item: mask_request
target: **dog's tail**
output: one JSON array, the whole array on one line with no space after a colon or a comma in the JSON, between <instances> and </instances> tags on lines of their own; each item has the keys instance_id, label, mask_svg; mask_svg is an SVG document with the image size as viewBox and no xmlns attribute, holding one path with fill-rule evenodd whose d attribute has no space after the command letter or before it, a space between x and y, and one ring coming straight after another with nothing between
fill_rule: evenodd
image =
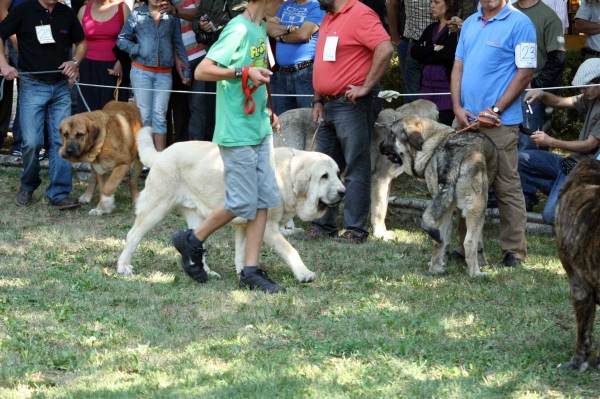
<instances>
[{"instance_id":1,"label":"dog's tail","mask_svg":"<svg viewBox=\"0 0 600 399\"><path fill-rule=\"evenodd\" d=\"M153 140L151 127L144 127L139 130L137 137L137 143L139 156L141 161L146 167L151 168L159 154L155 147Z\"/></svg>"},{"instance_id":2,"label":"dog's tail","mask_svg":"<svg viewBox=\"0 0 600 399\"><path fill-rule=\"evenodd\" d=\"M440 219L450 208L455 200L456 184L459 172L459 168L456 164L454 168L448 168L451 170L439 176L439 184L436 192L432 200L424 212L421 226L434 240L440 244L442 243L442 239L438 223Z\"/></svg>"}]
</instances>

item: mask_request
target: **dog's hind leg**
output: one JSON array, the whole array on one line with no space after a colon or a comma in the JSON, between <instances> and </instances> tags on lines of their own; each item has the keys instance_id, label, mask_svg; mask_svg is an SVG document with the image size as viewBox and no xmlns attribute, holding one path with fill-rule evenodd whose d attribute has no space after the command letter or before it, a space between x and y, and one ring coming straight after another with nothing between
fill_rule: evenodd
<instances>
[{"instance_id":1,"label":"dog's hind leg","mask_svg":"<svg viewBox=\"0 0 600 399\"><path fill-rule=\"evenodd\" d=\"M388 208L388 202L392 179L388 176L380 176L376 174L372 177L371 192L371 222L373 229L373 237L388 241L393 239L393 233L387 230L385 223L385 219Z\"/></svg>"},{"instance_id":2,"label":"dog's hind leg","mask_svg":"<svg viewBox=\"0 0 600 399\"><path fill-rule=\"evenodd\" d=\"M445 267L444 261L445 251L450 242L452 227L452 217L454 210L454 206L451 206L442 216L439 221L438 220L441 242L439 243L434 240L433 245L433 252L431 261L429 264L429 272L435 274L440 274L445 272L444 265Z\"/></svg>"},{"instance_id":3,"label":"dog's hind leg","mask_svg":"<svg viewBox=\"0 0 600 399\"><path fill-rule=\"evenodd\" d=\"M119 257L117 271L120 275L128 276L132 274L131 260L134 252L145 235L157 224L163 220L172 207L172 203L168 199L154 198L146 202L143 201L143 196L138 204L137 215L134 225L127 235L125 246L122 253Z\"/></svg>"},{"instance_id":4,"label":"dog's hind leg","mask_svg":"<svg viewBox=\"0 0 600 399\"><path fill-rule=\"evenodd\" d=\"M186 222L188 229L194 229L200 225L205 219L198 213L197 209L190 208L186 207L181 207L180 210ZM203 256L203 268L208 275L221 279L221 275L211 270L206 261L206 253Z\"/></svg>"},{"instance_id":5,"label":"dog's hind leg","mask_svg":"<svg viewBox=\"0 0 600 399\"><path fill-rule=\"evenodd\" d=\"M235 232L235 260L236 272L239 277L244 267L245 260L246 254L246 225L233 225Z\"/></svg>"},{"instance_id":6,"label":"dog's hind leg","mask_svg":"<svg viewBox=\"0 0 600 399\"><path fill-rule=\"evenodd\" d=\"M91 171L90 176L88 180L88 184L86 189L84 193L79 197L79 202L82 204L86 204L90 203L93 197L94 191L97 185L98 179L97 180L97 175L94 169L92 167Z\"/></svg>"},{"instance_id":7,"label":"dog's hind leg","mask_svg":"<svg viewBox=\"0 0 600 399\"><path fill-rule=\"evenodd\" d=\"M485 216L485 208L477 210L468 210L465 216L467 229L467 233L463 244L465 251L465 258L469 271L470 277L487 276L487 274L480 271L478 259L478 252L479 242L481 239Z\"/></svg>"},{"instance_id":8,"label":"dog's hind leg","mask_svg":"<svg viewBox=\"0 0 600 399\"><path fill-rule=\"evenodd\" d=\"M132 203L136 205L139 195L139 187L138 189L139 180L143 167L143 165L137 157L131 164L130 173L130 178L128 183L131 196Z\"/></svg>"},{"instance_id":9,"label":"dog's hind leg","mask_svg":"<svg viewBox=\"0 0 600 399\"><path fill-rule=\"evenodd\" d=\"M278 224L273 222L268 221L265 229L264 242L271 246L284 261L292 271L299 282L309 282L315 279L315 273L309 270L304 264L297 251L285 238L280 232Z\"/></svg>"},{"instance_id":10,"label":"dog's hind leg","mask_svg":"<svg viewBox=\"0 0 600 399\"><path fill-rule=\"evenodd\" d=\"M569 363L561 365L561 369L566 369L570 368L580 372L585 372L589 367L589 359L591 352L593 330L596 311L596 301L597 295L594 290L586 280L575 273L570 279L570 287L572 304L575 311L576 323L576 344L575 353ZM569 269L577 271L577 266Z\"/></svg>"}]
</instances>

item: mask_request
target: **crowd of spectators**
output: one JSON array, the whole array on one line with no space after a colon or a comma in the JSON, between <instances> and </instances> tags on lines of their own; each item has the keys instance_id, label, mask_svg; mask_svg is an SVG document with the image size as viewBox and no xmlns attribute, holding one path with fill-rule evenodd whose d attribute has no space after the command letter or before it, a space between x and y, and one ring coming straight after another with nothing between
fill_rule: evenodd
<instances>
[{"instance_id":1,"label":"crowd of spectators","mask_svg":"<svg viewBox=\"0 0 600 399\"><path fill-rule=\"evenodd\" d=\"M595 126L587 119L596 117L595 90L586 91L576 99L562 100L551 93L526 95L524 90L556 85L562 73L566 56L564 33L568 23L563 1L543 0L442 0L290 0L283 3L275 15L265 15L267 37L276 55L271 80L276 115L295 108L313 108L313 120L320 123L316 150L331 154L345 172L348 191L344 222L348 234L337 241L360 243L367 238L366 217L369 200L357 193L368 193L370 164L363 150L369 146L379 81L396 49L407 102L422 98L433 101L438 107L442 124L469 127L483 110L499 120L503 129L482 130L496 141L501 154L506 154L495 189L498 196L490 205L500 207L503 252L513 256L506 263L524 259L526 252L521 226L524 212L537 203L536 189L548 194L557 190L536 183L530 160L548 145L571 150L572 146L550 139L552 107L573 107L586 115L584 146L576 146L587 158L597 154ZM17 116L13 124L13 153L23 157L24 168L17 205L28 205L39 182L39 152L47 147L53 179L45 195L62 210L77 205L64 202L70 191L70 167L56 155L60 144L58 122L72 112L101 109L109 100L135 101L140 109L144 125L153 127L155 146L161 151L171 142L187 140L211 140L215 124L215 83L199 79L193 75L227 22L247 9L244 0L145 0L141 3L112 0L67 1L57 5L57 0L0 0L0 35L3 40L0 68L8 81L16 77L16 71L31 72L61 69L63 74L20 75ZM582 0L573 25L589 36L582 52L586 59L598 60L600 56L600 7L597 2ZM309 232L309 236L327 235L337 238L336 209L331 209ZM12 85L6 83L0 108L0 137L7 134L11 113ZM118 86L119 90L82 86L83 99L77 99L72 78L95 85ZM36 86L36 101L49 89L49 101L33 106L30 87ZM60 113L52 106L54 85L61 86ZM528 48L533 53L528 61L515 62L515 53ZM44 10L49 22L35 21L27 15ZM522 207L523 195L514 193L520 173L526 208ZM503 26L521 30L505 40ZM53 25L60 15L67 25L61 30ZM209 94L168 93L172 89ZM496 39L483 40L486 32L494 32ZM547 210L545 219L551 224L553 209ZM578 82L593 82L597 76L587 76ZM504 142L516 132L517 141Z\"/></svg>"}]
</instances>

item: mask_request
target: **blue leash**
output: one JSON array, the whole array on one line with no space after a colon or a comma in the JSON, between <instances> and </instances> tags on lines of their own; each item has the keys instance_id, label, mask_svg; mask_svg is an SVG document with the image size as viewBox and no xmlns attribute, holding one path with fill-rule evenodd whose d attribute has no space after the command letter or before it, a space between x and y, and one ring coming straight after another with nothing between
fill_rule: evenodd
<instances>
[{"instance_id":1,"label":"blue leash","mask_svg":"<svg viewBox=\"0 0 600 399\"><path fill-rule=\"evenodd\" d=\"M50 71L25 72L19 72L19 76L24 75L24 76L29 75L47 74L52 73L62 73L62 70L52 70ZM79 99L82 100L84 105L88 112L91 111L82 93L77 79L73 78L74 82L79 94ZM3 89L6 78L3 75L0 82L0 101L4 100L3 99Z\"/></svg>"}]
</instances>

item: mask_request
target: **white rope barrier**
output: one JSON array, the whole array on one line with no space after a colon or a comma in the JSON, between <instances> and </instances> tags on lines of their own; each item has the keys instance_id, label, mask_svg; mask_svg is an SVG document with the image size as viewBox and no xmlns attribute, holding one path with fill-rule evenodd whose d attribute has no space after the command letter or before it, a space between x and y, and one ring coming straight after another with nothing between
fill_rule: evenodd
<instances>
[{"instance_id":1,"label":"white rope barrier","mask_svg":"<svg viewBox=\"0 0 600 399\"><path fill-rule=\"evenodd\" d=\"M177 90L152 89L142 88L137 88L118 86L100 85L78 82L80 86L94 87L112 89L141 90L146 91L166 92L188 94L193 94L216 95L216 92L205 92L199 91ZM546 90L573 89L600 86L600 84L588 84L590 85L570 86L560 86L540 88L525 89L525 91ZM432 96L450 95L452 93L446 92L442 93L420 93L408 94L398 93L398 97ZM273 93L272 97L313 97L313 94L277 94Z\"/></svg>"}]
</instances>

